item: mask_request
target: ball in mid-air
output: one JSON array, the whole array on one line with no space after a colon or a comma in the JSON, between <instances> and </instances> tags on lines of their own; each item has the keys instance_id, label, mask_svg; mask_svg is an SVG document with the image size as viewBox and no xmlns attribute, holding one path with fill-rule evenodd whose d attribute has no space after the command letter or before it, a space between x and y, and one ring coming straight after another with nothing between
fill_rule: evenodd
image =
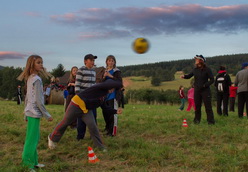
<instances>
[{"instance_id":1,"label":"ball in mid-air","mask_svg":"<svg viewBox=\"0 0 248 172\"><path fill-rule=\"evenodd\" d=\"M149 43L147 39L143 38L138 38L133 42L133 46L132 46L134 51L139 54L142 54L147 52L149 48Z\"/></svg>"}]
</instances>

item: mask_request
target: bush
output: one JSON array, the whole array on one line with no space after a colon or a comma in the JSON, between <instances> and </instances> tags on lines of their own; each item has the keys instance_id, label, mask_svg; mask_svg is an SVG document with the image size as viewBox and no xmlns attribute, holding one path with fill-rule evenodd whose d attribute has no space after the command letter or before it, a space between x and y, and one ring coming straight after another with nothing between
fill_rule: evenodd
<instances>
[{"instance_id":1,"label":"bush","mask_svg":"<svg viewBox=\"0 0 248 172\"><path fill-rule=\"evenodd\" d=\"M159 86L161 83L161 79L158 77L154 77L153 75L151 82L152 85L155 86Z\"/></svg>"}]
</instances>

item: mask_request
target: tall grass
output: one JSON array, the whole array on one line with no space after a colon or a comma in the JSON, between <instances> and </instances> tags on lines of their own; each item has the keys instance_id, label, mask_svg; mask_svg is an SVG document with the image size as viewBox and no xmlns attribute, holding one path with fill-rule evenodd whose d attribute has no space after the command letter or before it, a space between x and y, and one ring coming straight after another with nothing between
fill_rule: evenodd
<instances>
[{"instance_id":1,"label":"tall grass","mask_svg":"<svg viewBox=\"0 0 248 172\"><path fill-rule=\"evenodd\" d=\"M41 122L41 139L38 147L39 157L39 162L43 163L47 166L39 171L43 172L58 171L66 172L77 171L146 171L214 171L248 171L248 166L247 162L248 156L248 119L238 119L237 112L229 113L229 117L219 116L215 115L216 125L209 126L206 121L206 115L204 111L200 125L194 125L192 121L194 116L193 112L178 111L178 106L146 105L126 105L124 112L119 118L118 135L115 137L109 137L102 135L104 142L108 149L107 153L101 152L95 148L93 148L98 158L101 160L99 164L87 164L88 156L87 147L93 145L88 132L85 139L81 141L76 141L76 130L68 129L56 149L51 151L47 147L47 135L52 131L55 126L63 117L63 106L57 105L48 105L47 109L54 116L54 121L49 123L43 118ZM21 167L21 155L25 138L26 122L23 121L23 105L19 106L14 102L8 101L1 101L0 104L0 171L26 171L27 169ZM98 124L101 131L104 127L104 121L100 109L98 109ZM182 127L183 118L187 118L188 128Z\"/></svg>"}]
</instances>

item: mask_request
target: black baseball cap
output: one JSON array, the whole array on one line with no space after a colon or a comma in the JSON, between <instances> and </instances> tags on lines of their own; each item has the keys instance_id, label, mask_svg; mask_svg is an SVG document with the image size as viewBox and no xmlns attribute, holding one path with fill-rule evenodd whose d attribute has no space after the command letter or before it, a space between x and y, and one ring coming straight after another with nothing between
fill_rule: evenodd
<instances>
[{"instance_id":1,"label":"black baseball cap","mask_svg":"<svg viewBox=\"0 0 248 172\"><path fill-rule=\"evenodd\" d=\"M204 62L206 62L206 59L201 55L197 55L193 58L198 59L199 59L203 61Z\"/></svg>"},{"instance_id":2,"label":"black baseball cap","mask_svg":"<svg viewBox=\"0 0 248 172\"><path fill-rule=\"evenodd\" d=\"M91 59L97 59L97 56L95 56L91 54L87 54L86 56L85 54L84 60Z\"/></svg>"}]
</instances>

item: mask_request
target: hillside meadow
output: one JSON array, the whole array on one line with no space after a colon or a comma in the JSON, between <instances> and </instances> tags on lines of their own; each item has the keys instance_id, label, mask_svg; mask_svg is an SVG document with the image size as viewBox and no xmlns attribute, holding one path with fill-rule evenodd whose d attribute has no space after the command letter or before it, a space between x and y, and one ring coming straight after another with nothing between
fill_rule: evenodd
<instances>
[{"instance_id":1,"label":"hillside meadow","mask_svg":"<svg viewBox=\"0 0 248 172\"><path fill-rule=\"evenodd\" d=\"M47 135L52 131L55 126L63 117L63 105L48 105L47 109L53 115L54 121L48 122L44 119L41 120L41 139L38 147L39 157L39 162L44 163L47 167L36 171L43 172L56 172L123 171L127 172L138 171L164 171L168 172L183 171L213 171L217 172L226 171L232 171L237 172L248 171L248 166L247 162L248 156L248 122L247 118L241 119L237 118L237 113L231 112L228 117L219 116L215 115L216 125L209 126L206 121L206 115L204 111L200 126L192 124L193 116L193 112L178 111L178 106L148 105L133 105L129 104L125 107L123 115L119 115L119 121L118 135L115 137L107 137L101 133L104 142L108 149L106 153L100 151L93 147L95 153L101 161L97 164L88 164L88 146L93 146L88 132L85 139L81 141L76 140L76 131L68 128L65 134L55 150L49 150L47 146ZM16 105L16 102L2 100L0 103L0 172L23 172L28 170L20 166L21 160L21 155L25 138L26 123L23 119L23 105ZM98 109L98 124L100 131L104 128L104 121L99 107ZM183 119L187 119L188 127L182 127Z\"/></svg>"},{"instance_id":2,"label":"hillside meadow","mask_svg":"<svg viewBox=\"0 0 248 172\"><path fill-rule=\"evenodd\" d=\"M138 76L126 77L122 80L124 80L124 85L126 90L142 89L146 88L162 90L166 90L170 89L174 90L178 90L180 85L184 86L185 88L189 88L191 79L181 79L180 77L183 73L179 71L175 73L175 80L171 81L161 82L161 85L159 86L153 86L151 83L151 77ZM231 75L230 77L231 77L232 82L234 82L235 78L236 77Z\"/></svg>"}]
</instances>

